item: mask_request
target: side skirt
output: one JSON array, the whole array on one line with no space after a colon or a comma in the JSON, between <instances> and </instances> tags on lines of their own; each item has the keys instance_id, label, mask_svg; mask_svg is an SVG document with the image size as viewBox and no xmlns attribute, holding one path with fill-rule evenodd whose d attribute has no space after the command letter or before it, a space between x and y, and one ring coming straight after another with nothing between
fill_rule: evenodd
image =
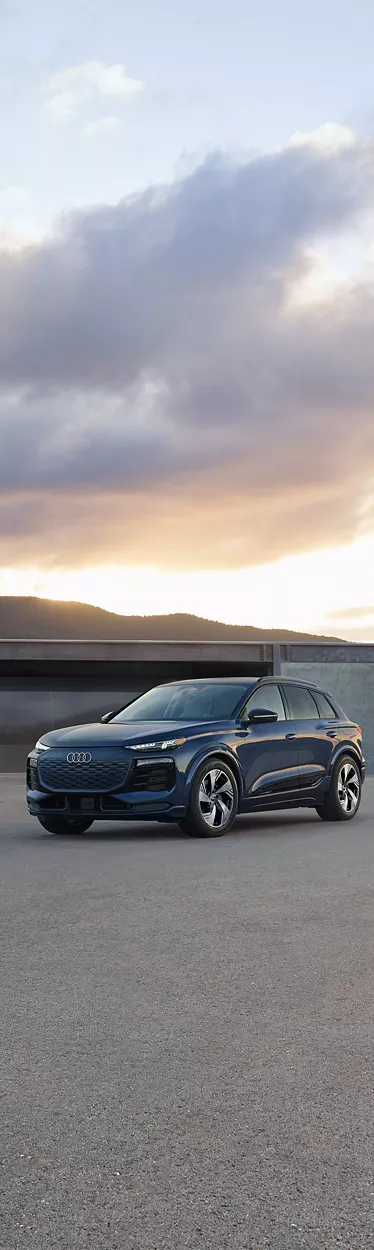
<instances>
[{"instance_id":1,"label":"side skirt","mask_svg":"<svg viewBox=\"0 0 374 1250\"><path fill-rule=\"evenodd\" d=\"M239 806L238 814L242 814L248 812L284 810L295 808L311 808L315 807L318 800L318 796L306 798L300 793L296 796L287 798L287 801L284 797L276 799L273 797L267 801L265 799L259 800L242 800Z\"/></svg>"}]
</instances>

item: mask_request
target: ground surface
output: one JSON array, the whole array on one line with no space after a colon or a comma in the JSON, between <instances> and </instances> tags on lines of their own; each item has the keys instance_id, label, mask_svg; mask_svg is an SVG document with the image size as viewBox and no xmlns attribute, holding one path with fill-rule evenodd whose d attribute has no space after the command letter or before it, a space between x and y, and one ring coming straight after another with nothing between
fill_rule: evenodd
<instances>
[{"instance_id":1,"label":"ground surface","mask_svg":"<svg viewBox=\"0 0 374 1250\"><path fill-rule=\"evenodd\" d=\"M217 841L194 841L161 826L97 826L81 839L48 836L26 812L20 778L2 776L0 789L1 951L0 1024L3 1048L1 1059L0 1246L4 1250L196 1250L367 1250L374 1241L373 1079L374 1003L374 782L367 782L361 814L351 825L323 825L313 813L240 818L232 835Z\"/></svg>"}]
</instances>

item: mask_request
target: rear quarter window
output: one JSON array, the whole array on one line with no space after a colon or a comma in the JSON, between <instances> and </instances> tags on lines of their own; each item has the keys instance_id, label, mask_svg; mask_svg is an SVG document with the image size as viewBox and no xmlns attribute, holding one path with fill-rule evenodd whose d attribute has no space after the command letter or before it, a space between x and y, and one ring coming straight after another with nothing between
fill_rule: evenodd
<instances>
[{"instance_id":1,"label":"rear quarter window","mask_svg":"<svg viewBox=\"0 0 374 1250\"><path fill-rule=\"evenodd\" d=\"M325 719L336 719L337 715L332 705L326 696L318 691L319 692L314 692L314 696L317 702L321 717Z\"/></svg>"}]
</instances>

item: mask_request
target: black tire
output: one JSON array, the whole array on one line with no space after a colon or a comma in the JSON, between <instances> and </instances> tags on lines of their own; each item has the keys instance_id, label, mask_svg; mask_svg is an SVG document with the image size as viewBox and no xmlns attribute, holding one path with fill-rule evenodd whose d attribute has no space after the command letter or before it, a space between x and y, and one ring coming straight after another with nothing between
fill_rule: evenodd
<instances>
[{"instance_id":1,"label":"black tire","mask_svg":"<svg viewBox=\"0 0 374 1250\"><path fill-rule=\"evenodd\" d=\"M39 822L46 831L52 834L82 834L86 832L94 822L92 820L80 821L69 821L61 819L46 818L38 817Z\"/></svg>"},{"instance_id":2,"label":"black tire","mask_svg":"<svg viewBox=\"0 0 374 1250\"><path fill-rule=\"evenodd\" d=\"M222 836L232 827L238 811L238 788L235 776L229 765L218 758L212 757L205 761L199 766L192 783L188 810L185 819L179 823L181 828L190 836L205 837L215 837ZM210 788L206 779L216 773L215 788ZM206 799L201 796L203 788L206 793ZM216 793L217 801L213 798Z\"/></svg>"},{"instance_id":3,"label":"black tire","mask_svg":"<svg viewBox=\"0 0 374 1250\"><path fill-rule=\"evenodd\" d=\"M361 777L358 763L349 755L345 755L337 760L333 770L330 787L325 803L316 807L317 814L322 820L331 822L351 820L358 812L361 800Z\"/></svg>"}]
</instances>

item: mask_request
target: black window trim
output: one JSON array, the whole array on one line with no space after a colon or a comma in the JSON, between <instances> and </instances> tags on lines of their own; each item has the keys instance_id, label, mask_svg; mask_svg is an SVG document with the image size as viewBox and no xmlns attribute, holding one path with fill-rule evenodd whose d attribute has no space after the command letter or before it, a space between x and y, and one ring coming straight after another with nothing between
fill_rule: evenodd
<instances>
[{"instance_id":1,"label":"black window trim","mask_svg":"<svg viewBox=\"0 0 374 1250\"><path fill-rule=\"evenodd\" d=\"M305 720L305 721L313 719L319 720L323 719L320 713L314 691L303 683L303 684L297 682L287 681L284 686L284 697L287 702L288 712L288 719L293 721L300 720ZM297 688L305 691L311 695L317 714L315 717L296 717L291 714L291 706L287 697L287 686L290 688Z\"/></svg>"},{"instance_id":2,"label":"black window trim","mask_svg":"<svg viewBox=\"0 0 374 1250\"><path fill-rule=\"evenodd\" d=\"M317 704L320 719L324 721L332 721L338 719L337 711L334 709L330 699L326 693L317 689L315 692L310 692L315 694L315 700ZM331 711L331 715L329 716L324 715L319 704L318 700L320 695L325 699L329 706Z\"/></svg>"},{"instance_id":3,"label":"black window trim","mask_svg":"<svg viewBox=\"0 0 374 1250\"><path fill-rule=\"evenodd\" d=\"M263 684L259 683L252 690L240 712L240 720L244 719L248 705L251 699L259 689L263 689L265 694L267 687L277 687L283 706L286 721L291 719L289 713L287 703L283 695L282 684L281 686L275 678L274 680L265 682ZM264 696L264 702L263 706L266 710L266 699ZM279 723L283 723L281 720Z\"/></svg>"}]
</instances>

